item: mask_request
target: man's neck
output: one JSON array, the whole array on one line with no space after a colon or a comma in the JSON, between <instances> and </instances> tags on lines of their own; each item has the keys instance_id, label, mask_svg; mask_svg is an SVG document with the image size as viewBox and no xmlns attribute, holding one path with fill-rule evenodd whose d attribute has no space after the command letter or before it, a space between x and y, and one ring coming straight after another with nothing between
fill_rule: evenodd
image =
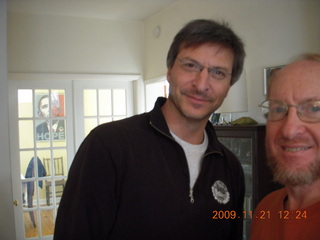
<instances>
[{"instance_id":1,"label":"man's neck","mask_svg":"<svg viewBox=\"0 0 320 240\"><path fill-rule=\"evenodd\" d=\"M204 130L207 123L207 120L199 120L189 119L181 115L182 114L176 110L172 105L172 103L167 100L167 101L162 107L162 111L169 129L177 136L183 140L189 143L194 144L200 144L203 142L204 138Z\"/></svg>"},{"instance_id":2,"label":"man's neck","mask_svg":"<svg viewBox=\"0 0 320 240\"><path fill-rule=\"evenodd\" d=\"M288 193L288 197L285 203L285 209L291 211L308 207L320 201L320 179L319 179L310 184L306 185L290 186L286 186L287 191Z\"/></svg>"}]
</instances>

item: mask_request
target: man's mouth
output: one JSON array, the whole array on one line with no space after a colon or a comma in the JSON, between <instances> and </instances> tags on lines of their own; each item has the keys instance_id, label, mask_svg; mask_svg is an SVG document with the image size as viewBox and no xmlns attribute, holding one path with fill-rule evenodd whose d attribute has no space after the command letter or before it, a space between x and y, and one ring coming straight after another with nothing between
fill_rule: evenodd
<instances>
[{"instance_id":1,"label":"man's mouth","mask_svg":"<svg viewBox=\"0 0 320 240\"><path fill-rule=\"evenodd\" d=\"M311 148L312 147L284 147L284 150L290 152L294 152L305 151Z\"/></svg>"},{"instance_id":2,"label":"man's mouth","mask_svg":"<svg viewBox=\"0 0 320 240\"><path fill-rule=\"evenodd\" d=\"M199 101L203 101L203 102L208 100L202 97L192 95L188 95L188 97L194 100Z\"/></svg>"}]
</instances>

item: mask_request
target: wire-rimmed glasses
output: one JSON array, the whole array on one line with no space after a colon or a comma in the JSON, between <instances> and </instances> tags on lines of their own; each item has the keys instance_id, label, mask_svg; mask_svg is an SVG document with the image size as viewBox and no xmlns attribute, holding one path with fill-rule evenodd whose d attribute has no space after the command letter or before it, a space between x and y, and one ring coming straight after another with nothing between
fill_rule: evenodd
<instances>
[{"instance_id":1,"label":"wire-rimmed glasses","mask_svg":"<svg viewBox=\"0 0 320 240\"><path fill-rule=\"evenodd\" d=\"M190 72L200 73L203 69L207 68L209 76L212 78L220 80L223 80L227 78L229 76L233 74L226 71L228 70L218 67L207 67L196 62L196 61L189 59L183 59L177 58L177 59L180 63L180 65L185 71Z\"/></svg>"},{"instance_id":2,"label":"wire-rimmed glasses","mask_svg":"<svg viewBox=\"0 0 320 240\"><path fill-rule=\"evenodd\" d=\"M288 113L290 107L294 107L297 108L297 113L301 121L308 122L312 123L316 122L320 122L320 101L318 100L310 100L302 102L297 105L291 105L281 101L275 100L267 100L262 103L259 106L261 109L263 116L269 121L279 121L283 119Z\"/></svg>"}]
</instances>

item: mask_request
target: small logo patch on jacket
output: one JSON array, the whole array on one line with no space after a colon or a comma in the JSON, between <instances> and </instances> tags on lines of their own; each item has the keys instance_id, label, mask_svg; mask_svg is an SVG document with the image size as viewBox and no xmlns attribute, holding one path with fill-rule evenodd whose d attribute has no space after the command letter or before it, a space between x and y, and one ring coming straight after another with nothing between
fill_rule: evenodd
<instances>
[{"instance_id":1,"label":"small logo patch on jacket","mask_svg":"<svg viewBox=\"0 0 320 240\"><path fill-rule=\"evenodd\" d=\"M230 193L228 191L227 187L222 181L218 180L217 180L211 187L214 198L221 204L227 204L229 202L230 198Z\"/></svg>"}]
</instances>

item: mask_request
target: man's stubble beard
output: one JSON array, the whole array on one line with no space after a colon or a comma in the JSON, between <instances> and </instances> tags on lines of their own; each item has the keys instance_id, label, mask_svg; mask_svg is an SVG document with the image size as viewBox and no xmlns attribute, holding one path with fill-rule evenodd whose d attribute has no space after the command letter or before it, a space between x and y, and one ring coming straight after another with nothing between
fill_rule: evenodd
<instances>
[{"instance_id":1,"label":"man's stubble beard","mask_svg":"<svg viewBox=\"0 0 320 240\"><path fill-rule=\"evenodd\" d=\"M170 86L169 91L169 95L168 97L179 113L181 115L186 119L191 122L196 122L206 120L208 120L210 116L214 111L220 107L212 108L212 110L207 112L209 113L200 116L196 116L192 114L188 113L183 109L181 99L180 101L178 96L177 98L174 93L173 95L171 87L173 86ZM196 89L181 89L180 94L181 94L180 98L185 97L189 95L198 96L212 103L215 101L214 97L208 95L204 92L197 91ZM201 106L193 105L194 109L198 109L202 107Z\"/></svg>"},{"instance_id":2,"label":"man's stubble beard","mask_svg":"<svg viewBox=\"0 0 320 240\"><path fill-rule=\"evenodd\" d=\"M288 185L292 186L303 185L311 184L312 183L320 178L320 159L314 159L309 165L302 168L297 168L293 170L286 164L280 164L276 157L272 155L270 149L268 145L266 145L268 164L273 173L273 180L283 185Z\"/></svg>"}]
</instances>

